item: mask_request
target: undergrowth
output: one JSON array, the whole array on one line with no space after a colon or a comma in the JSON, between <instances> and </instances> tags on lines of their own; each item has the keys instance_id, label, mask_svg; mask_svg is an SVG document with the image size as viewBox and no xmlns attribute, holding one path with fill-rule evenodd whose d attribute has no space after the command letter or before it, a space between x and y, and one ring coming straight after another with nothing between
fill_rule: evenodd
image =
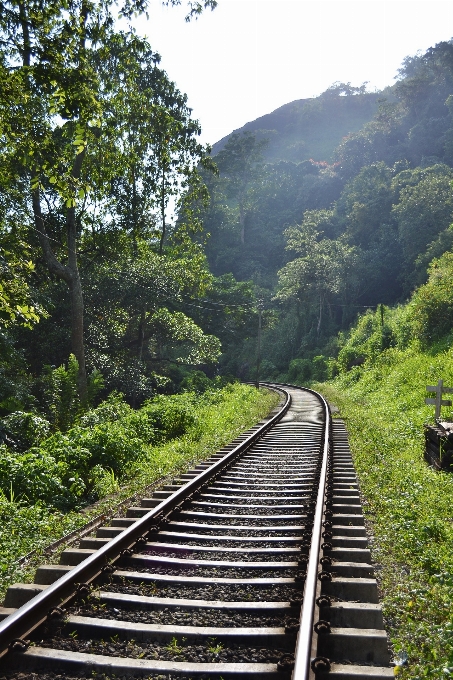
<instances>
[{"instance_id":1,"label":"undergrowth","mask_svg":"<svg viewBox=\"0 0 453 680\"><path fill-rule=\"evenodd\" d=\"M426 386L443 378L445 384L453 387L453 351L440 344L424 352L414 343L407 349L388 347L360 366L356 366L331 382L318 385L317 389L338 406L347 426L353 456L365 502L364 511L373 529L372 555L374 562L380 565L378 572L387 626L396 656L409 657L407 666L397 667L396 672L402 678L440 680L453 674L453 474L433 471L423 460L423 424L434 420L434 407L425 405ZM451 409L444 407L442 417L453 420Z\"/></svg>"},{"instance_id":2,"label":"undergrowth","mask_svg":"<svg viewBox=\"0 0 453 680\"><path fill-rule=\"evenodd\" d=\"M116 396L82 417L78 425L64 434L57 433L43 439L33 453L33 461L49 462L51 474L58 475L56 450L66 454L59 454L65 465L71 467L73 479L76 473L83 484L89 479L95 492L93 499L100 498L96 505L81 512L82 494L73 494L69 500L76 500L75 509L58 507L62 496L48 494L46 488L65 488L70 479L45 477L46 469L29 466L30 487L4 483L0 496L0 601L10 582L31 579L33 566L41 562L43 548L103 512L110 513L121 501L164 478L184 471L195 462L207 457L265 416L277 401L275 394L236 383L200 394L186 393L172 397L161 397L149 402L141 409L134 411ZM5 467L5 450L9 460L14 462L30 454L31 449L25 452L15 452L4 445L1 464ZM25 568L17 562L20 557L35 549L39 552ZM42 498L30 498L37 489L44 489ZM14 480L19 482L24 479L23 467ZM102 465L108 455L108 464Z\"/></svg>"}]
</instances>

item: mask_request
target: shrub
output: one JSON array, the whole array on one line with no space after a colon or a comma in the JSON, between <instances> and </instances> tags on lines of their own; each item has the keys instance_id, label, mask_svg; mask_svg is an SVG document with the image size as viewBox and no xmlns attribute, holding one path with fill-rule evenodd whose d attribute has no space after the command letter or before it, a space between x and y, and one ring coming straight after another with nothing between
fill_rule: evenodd
<instances>
[{"instance_id":1,"label":"shrub","mask_svg":"<svg viewBox=\"0 0 453 680\"><path fill-rule=\"evenodd\" d=\"M3 418L0 425L5 434L5 441L16 450L22 452L38 444L47 437L50 431L50 423L45 419L33 413L18 411Z\"/></svg>"},{"instance_id":2,"label":"shrub","mask_svg":"<svg viewBox=\"0 0 453 680\"><path fill-rule=\"evenodd\" d=\"M312 365L310 359L304 359L298 358L291 361L289 365L288 376L288 380L291 382L300 383L302 384L307 382L311 379L312 375Z\"/></svg>"},{"instance_id":3,"label":"shrub","mask_svg":"<svg viewBox=\"0 0 453 680\"><path fill-rule=\"evenodd\" d=\"M212 387L213 383L203 371L193 371L182 380L181 385L181 389L185 391L198 393L199 394L203 393Z\"/></svg>"},{"instance_id":4,"label":"shrub","mask_svg":"<svg viewBox=\"0 0 453 680\"><path fill-rule=\"evenodd\" d=\"M433 260L429 268L429 279L427 283L416 290L410 303L410 317L415 334L425 346L430 342L452 332L453 328L453 253L447 252L438 259Z\"/></svg>"},{"instance_id":5,"label":"shrub","mask_svg":"<svg viewBox=\"0 0 453 680\"><path fill-rule=\"evenodd\" d=\"M90 429L78 427L72 428L68 433L71 443L76 445L80 451L86 450L90 453L89 462L90 469L97 465L105 469L109 468L119 475L145 452L145 442L137 434L135 429L123 421L101 423Z\"/></svg>"},{"instance_id":6,"label":"shrub","mask_svg":"<svg viewBox=\"0 0 453 680\"><path fill-rule=\"evenodd\" d=\"M160 395L151 400L146 402L141 410L141 414L146 417L156 433L156 442L170 439L181 436L195 423L194 395L189 393L182 393L184 394L170 396Z\"/></svg>"},{"instance_id":7,"label":"shrub","mask_svg":"<svg viewBox=\"0 0 453 680\"><path fill-rule=\"evenodd\" d=\"M338 354L338 367L343 371L348 371L376 358L383 352L398 344L398 339L394 325L394 311L379 305L376 312L369 310L361 316L347 338L342 337L343 345Z\"/></svg>"},{"instance_id":8,"label":"shrub","mask_svg":"<svg viewBox=\"0 0 453 680\"><path fill-rule=\"evenodd\" d=\"M99 406L89 411L82 416L79 421L80 426L85 427L92 427L101 423L117 421L129 415L132 411L131 407L125 402L121 393L113 392Z\"/></svg>"},{"instance_id":9,"label":"shrub","mask_svg":"<svg viewBox=\"0 0 453 680\"><path fill-rule=\"evenodd\" d=\"M32 503L42 502L47 505L62 509L73 507L86 490L84 482L77 473L71 471L68 464L62 460L58 461L48 454L39 449L32 449L23 454L17 454L9 450L3 444L0 448L0 487L4 494L12 500L18 499Z\"/></svg>"},{"instance_id":10,"label":"shrub","mask_svg":"<svg viewBox=\"0 0 453 680\"><path fill-rule=\"evenodd\" d=\"M78 362L75 356L71 354L66 368L63 364L57 368L50 366L45 366L39 387L41 405L49 420L55 430L66 431L76 420L87 406L86 404L81 404L78 394ZM88 404L92 404L96 396L102 388L104 384L102 376L96 369L88 378Z\"/></svg>"}]
</instances>

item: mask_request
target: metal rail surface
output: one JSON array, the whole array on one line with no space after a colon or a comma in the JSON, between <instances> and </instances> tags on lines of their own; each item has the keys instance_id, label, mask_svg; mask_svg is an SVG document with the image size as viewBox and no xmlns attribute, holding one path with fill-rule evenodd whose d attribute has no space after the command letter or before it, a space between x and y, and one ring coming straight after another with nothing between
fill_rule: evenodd
<instances>
[{"instance_id":1,"label":"metal rail surface","mask_svg":"<svg viewBox=\"0 0 453 680\"><path fill-rule=\"evenodd\" d=\"M341 448L344 437L335 425L333 431L328 405L321 395L299 387L267 384L282 396L277 412L191 471L129 510L126 517L114 518L109 526L99 528L95 537L81 539L79 547L63 551L59 565L45 565L36 572L35 584L17 584L8 590L0 633L0 652L10 676L28 669L63 673L68 679L87 672L127 676L195 678L290 678L294 680L333 676L341 680L390 677L384 653L374 654L375 637L364 644L368 654L360 666L335 648L349 649L363 640L354 627L361 606L370 617L368 604L351 606L341 594L355 581L371 581L356 576L369 567L363 541L357 510L346 531L352 549L334 536L333 522L336 496L354 489L342 449L336 457L336 441ZM332 611L334 623L340 609L353 612L345 633L322 619ZM338 588L336 569L345 574L346 565L331 558L359 557L360 567L353 567ZM380 616L373 610L374 623Z\"/></svg>"}]
</instances>

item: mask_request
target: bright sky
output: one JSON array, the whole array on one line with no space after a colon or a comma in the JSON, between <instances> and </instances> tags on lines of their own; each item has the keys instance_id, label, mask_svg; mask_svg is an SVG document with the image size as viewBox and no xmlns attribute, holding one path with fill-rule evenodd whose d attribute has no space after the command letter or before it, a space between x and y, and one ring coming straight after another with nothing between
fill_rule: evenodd
<instances>
[{"instance_id":1,"label":"bright sky","mask_svg":"<svg viewBox=\"0 0 453 680\"><path fill-rule=\"evenodd\" d=\"M147 36L153 49L162 55L161 65L182 92L186 93L195 118L199 120L203 130L203 141L211 144L248 122L294 100L316 96L336 81L349 82L356 87L368 80L370 91L392 84L403 59L453 36L453 1L430 0L218 0L218 6L213 12L205 11L197 21L184 22L186 0L182 0L182 7L163 8L160 0L150 0L149 22L142 18L135 24L140 33Z\"/></svg>"}]
</instances>

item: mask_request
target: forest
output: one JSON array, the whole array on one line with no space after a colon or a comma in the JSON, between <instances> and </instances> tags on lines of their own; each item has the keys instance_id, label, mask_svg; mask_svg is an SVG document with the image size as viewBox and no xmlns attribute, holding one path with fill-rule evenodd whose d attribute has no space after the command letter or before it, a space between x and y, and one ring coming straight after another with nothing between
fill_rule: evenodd
<instances>
[{"instance_id":1,"label":"forest","mask_svg":"<svg viewBox=\"0 0 453 680\"><path fill-rule=\"evenodd\" d=\"M451 270L453 150L453 40L404 59L396 84L374 94L349 83L335 83L317 98L292 102L238 130L208 149L199 143L200 127L187 104L187 98L161 67L159 54L130 27L119 30L113 4L75 0L65 8L50 0L44 4L5 2L1 13L0 112L1 155L0 176L0 438L4 454L2 492L16 493L10 480L18 478L16 454L30 451L44 439L72 431L89 411L110 398L133 410L148 409L155 399L221 388L235 380L272 379L302 383L330 378L365 364L368 354L351 330L362 314L377 314L381 328L375 351L419 341L426 344L450 331L453 309L447 286ZM403 325L397 330L388 323L389 307L407 302ZM127 1L121 10L123 21L146 11L146 5ZM187 2L188 21L216 2ZM262 316L263 330L260 364L257 355L257 326ZM107 458L100 474L110 475L116 464ZM94 479L82 482L86 492L95 486Z\"/></svg>"},{"instance_id":2,"label":"forest","mask_svg":"<svg viewBox=\"0 0 453 680\"><path fill-rule=\"evenodd\" d=\"M368 92L366 84L335 83L317 98L296 101L247 124L209 148L199 143L200 125L192 116L187 97L160 66L160 55L128 25L130 18L146 14L146 0L126 0L120 7L106 1L4 0L0 7L0 592L24 574L19 559L85 522L92 514L207 455L261 418L272 406L272 397L238 381L275 380L315 386L337 404L348 425L357 468L376 538L374 555L382 566L383 603L395 649L409 652L414 678L443 678L453 673L451 520L452 476L433 474L421 460L422 425L430 415L424 405L425 387L442 377L452 385L453 290L453 39L404 59L395 84L380 92ZM186 2L188 20L218 4L213 0ZM258 320L262 321L261 356L257 355Z\"/></svg>"},{"instance_id":3,"label":"forest","mask_svg":"<svg viewBox=\"0 0 453 680\"><path fill-rule=\"evenodd\" d=\"M253 280L255 296L263 300L265 325L261 369L263 378L297 381L332 377L343 367L350 368L364 360L364 355L350 356L347 363L343 349L349 328L366 309L376 309L404 303L428 280L428 267L450 250L453 240L452 222L453 44L450 40L403 61L396 84L379 93L367 93L366 88L336 83L316 99L297 101L247 125L213 147L220 175L204 177L212 198L202 223L210 236L207 243L208 262L217 277L231 273L238 281ZM225 349L220 361L225 370L246 378L254 375L256 361L254 340L244 337L240 351ZM453 324L448 301L440 316L436 316L437 309L428 310L430 334L437 337ZM410 333L421 339L427 335L416 320ZM449 266L444 257L438 267L442 270ZM395 339L388 333L384 343L395 343Z\"/></svg>"},{"instance_id":4,"label":"forest","mask_svg":"<svg viewBox=\"0 0 453 680\"><path fill-rule=\"evenodd\" d=\"M186 97L159 66L160 56L132 30L118 31L110 5L73 3L67 16L58 3L41 6L7 3L2 14L0 232L1 261L0 415L37 412L55 428L68 427L74 414L118 391L134 409L159 393L174 394L196 382L256 378L256 341L259 307L264 306L261 378L299 380L322 379L363 361L362 355L344 356L347 331L362 311L402 303L427 282L429 265L452 246L453 112L453 41L440 43L425 53L407 57L400 68L396 84L379 93L337 82L316 99L295 101L231 134L210 149L199 144L200 124L192 118ZM122 9L126 17L144 9L131 4ZM204 3L189 3L189 15L201 12ZM443 309L442 324L449 325L448 309ZM414 320L413 334L424 333Z\"/></svg>"},{"instance_id":5,"label":"forest","mask_svg":"<svg viewBox=\"0 0 453 680\"><path fill-rule=\"evenodd\" d=\"M210 148L199 144L200 126L193 118L185 96L160 66L160 56L131 27L119 30L113 4L74 1L65 9L51 0L43 4L6 2L1 13L0 112L1 155L0 176L0 435L5 457L30 450L44 438L69 431L92 408L113 397L136 411L161 397L220 388L235 380L269 379L302 382L325 379L364 364L367 352L356 348L348 330L366 310L380 310L380 350L417 338L426 343L450 329L453 311L447 292L440 294L436 283L451 271L453 150L453 40L403 60L396 84L381 92L367 93L366 84L335 83L317 98L293 102L244 126ZM401 333L386 322L389 307L411 298ZM187 3L187 20L217 3L207 0ZM146 11L146 5L127 1L121 11L124 20ZM11 492L13 455L0 483L4 493ZM263 334L258 375L257 326L262 316ZM111 460L102 469L107 476L115 468Z\"/></svg>"}]
</instances>

